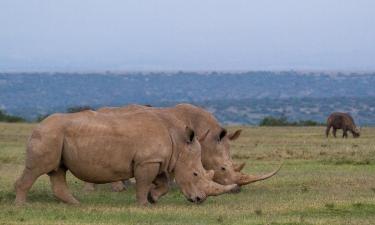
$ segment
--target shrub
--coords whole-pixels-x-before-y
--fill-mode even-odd
[[[5,111],[1,110],[0,111],[0,121],[5,122],[25,122],[25,119],[21,117],[7,114]]]
[[[261,120],[259,125],[262,126],[287,126],[289,124],[286,117],[282,116],[283,117],[276,118],[271,116],[267,116],[269,117],[266,117],[262,120]]]
[[[260,121],[259,126],[320,126],[325,124],[317,122],[316,121],[308,120],[292,121],[288,121],[287,117],[283,116],[282,116],[278,118],[270,116],[267,116]]]

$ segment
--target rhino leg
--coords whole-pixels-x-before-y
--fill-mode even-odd
[[[59,169],[48,174],[50,176],[50,180],[52,185],[52,189],[55,197],[66,203],[71,204],[79,204],[78,200],[76,200],[70,192],[67,185],[66,180],[66,169],[61,168],[57,168]]]
[[[333,135],[336,139],[336,133],[337,129],[335,128],[333,128]]]
[[[134,173],[136,181],[136,196],[138,204],[143,205],[148,205],[148,194],[159,171],[160,164],[158,163],[147,163],[149,164],[138,165],[135,169],[135,173]]]
[[[16,195],[15,204],[17,205],[21,205],[25,203],[26,201],[27,193],[35,181],[42,173],[36,173],[33,171],[27,168],[25,168],[20,178],[16,181],[15,186]]]
[[[89,192],[90,191],[94,191],[95,190],[95,186],[97,186],[93,183],[85,182],[84,185],[83,190]]]
[[[125,187],[122,181],[118,181],[116,182],[112,182],[111,185],[112,191],[116,192],[120,192],[126,189],[125,188]]]
[[[331,127],[332,126],[327,126],[326,131],[326,137],[328,138]]]
[[[148,195],[148,199],[150,203],[156,203],[160,197],[161,197],[166,194],[169,190],[169,182],[167,177],[164,172],[163,174],[158,175],[154,181],[154,186],[150,191]]]

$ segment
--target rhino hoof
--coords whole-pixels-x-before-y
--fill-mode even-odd
[[[152,196],[151,192],[149,192],[147,198],[149,202],[149,203],[153,204],[157,203],[156,202]]]

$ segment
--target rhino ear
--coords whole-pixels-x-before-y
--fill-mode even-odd
[[[236,140],[240,135],[242,131],[240,128],[238,131],[237,129],[234,133],[230,133],[228,136],[228,138],[232,141]]]
[[[194,139],[195,135],[195,132],[189,127],[187,125],[185,129],[186,139],[188,143],[192,143]]]
[[[219,134],[218,141],[221,141],[227,134],[227,130],[223,128]]]
[[[198,138],[199,142],[203,142],[208,135],[208,134],[210,130],[208,129],[202,136]]]

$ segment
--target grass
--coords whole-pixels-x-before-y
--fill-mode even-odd
[[[30,191],[27,206],[17,207],[13,205],[14,196],[13,183],[20,173],[23,165],[25,144],[34,124],[14,124],[0,123],[0,224],[164,224],[362,224],[372,224],[375,219],[375,138],[375,128],[363,128],[363,135],[358,139],[324,138],[324,127],[241,127],[243,134],[237,141],[232,143],[232,155],[235,161],[246,161],[245,173],[266,173],[277,167],[280,162],[284,160],[284,165],[279,174],[269,180],[245,186],[240,194],[228,194],[210,198],[202,205],[194,205],[185,200],[181,193],[175,188],[162,199],[158,204],[150,207],[138,207],[135,202],[135,191],[133,186],[123,193],[112,193],[108,185],[101,185],[98,190],[92,193],[86,193],[81,190],[83,183],[69,174],[68,180],[72,193],[82,202],[80,206],[72,206],[61,203],[54,199],[47,176],[40,177]],[[230,130],[238,129],[231,126]]]

